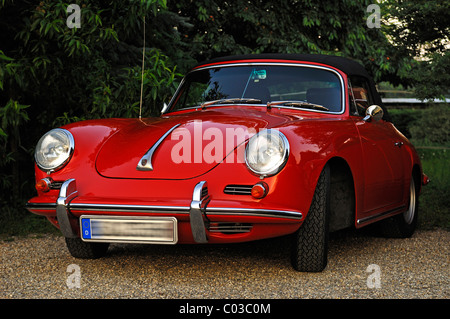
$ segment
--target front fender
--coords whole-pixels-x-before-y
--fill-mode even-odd
[[[326,119],[307,122],[295,123],[278,128],[285,134],[289,141],[291,149],[290,157],[285,169],[290,173],[279,177],[288,180],[292,187],[301,193],[298,205],[304,213],[308,212],[320,174],[325,166],[333,159],[338,158],[346,162],[350,169],[354,183],[357,211],[358,209],[358,198],[363,197],[363,178],[362,153],[359,135],[352,121],[339,119]]]

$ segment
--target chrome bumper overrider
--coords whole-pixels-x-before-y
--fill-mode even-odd
[[[56,203],[28,203],[26,207],[29,211],[50,210],[56,209],[57,218],[61,231],[65,237],[72,238],[78,237],[70,222],[71,209],[76,211],[91,212],[99,211],[106,212],[158,213],[188,214],[193,237],[196,243],[207,243],[206,226],[207,216],[222,215],[228,215],[283,218],[294,220],[301,220],[303,216],[301,212],[297,211],[227,207],[207,207],[211,200],[206,181],[199,182],[194,188],[190,206],[166,206],[144,205],[108,204],[99,204],[71,203],[78,195],[75,179],[68,179],[62,185]]]
[[[190,216],[190,220],[191,228],[194,240],[198,243],[207,243],[208,241],[206,235],[205,225],[204,218],[205,209],[209,201],[209,196],[206,182],[202,181],[195,186],[189,212]]]
[[[69,211],[68,206],[71,200],[77,196],[78,192],[76,187],[76,183],[75,179],[69,179],[62,184],[59,195],[56,205],[56,213],[58,222],[60,226],[60,229],[64,236],[68,238],[76,238],[77,234],[74,232],[69,219]]]

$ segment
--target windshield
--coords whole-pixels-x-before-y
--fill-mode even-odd
[[[189,108],[203,108],[220,105],[231,104],[266,105],[280,107],[298,108],[335,113],[343,112],[341,78],[334,71],[319,67],[283,65],[246,65],[212,67],[195,70],[187,75],[176,95],[172,101],[171,111]]]

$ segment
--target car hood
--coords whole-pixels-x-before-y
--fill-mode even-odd
[[[187,179],[199,176],[214,168],[218,164],[239,145],[261,130],[285,124],[299,117],[279,114],[272,114],[258,109],[231,107],[222,107],[157,118],[138,120],[114,133],[102,146],[97,156],[96,163],[96,169],[100,175],[111,178],[160,179]],[[144,155],[153,148],[151,159],[152,170],[138,170],[138,164],[142,162]],[[233,160],[242,164],[243,160],[237,156]]]

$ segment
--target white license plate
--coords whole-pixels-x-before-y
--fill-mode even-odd
[[[178,240],[177,221],[176,217],[143,217],[105,216],[98,216],[84,215],[80,217],[81,237],[83,241],[112,242],[162,244],[176,244]]]

